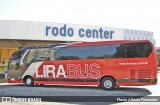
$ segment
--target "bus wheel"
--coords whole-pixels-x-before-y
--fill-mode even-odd
[[[33,87],[34,85],[34,79],[33,78],[29,76],[29,78],[28,76],[25,80],[25,85],[28,87]]]
[[[110,77],[106,77],[102,79],[101,82],[101,87],[106,90],[113,90],[115,87],[115,80],[112,78]]]

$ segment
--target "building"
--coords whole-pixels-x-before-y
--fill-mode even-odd
[[[4,67],[8,62],[8,60],[10,56],[13,52],[21,47],[31,46],[36,45],[41,45],[57,43],[63,42],[82,41],[100,41],[119,40],[149,40],[153,42],[154,44],[153,33],[154,32],[147,31],[128,29],[117,28],[111,27],[99,26],[79,25],[61,23],[43,22],[24,21],[6,20],[0,20],[0,72],[2,72],[4,68]]]

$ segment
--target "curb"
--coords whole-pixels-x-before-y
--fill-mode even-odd
[[[0,83],[0,85],[23,85],[23,83]]]
[[[0,83],[0,85],[9,85],[9,83]]]

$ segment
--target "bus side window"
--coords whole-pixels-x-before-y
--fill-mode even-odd
[[[129,58],[140,58],[149,57],[150,53],[152,52],[152,48],[150,44],[145,42],[146,43],[142,42],[144,43],[134,43],[126,44],[126,57]]]
[[[37,55],[37,50],[35,49],[31,49],[26,55],[23,60],[23,63],[28,65],[29,64],[33,62],[34,62],[35,59]]]
[[[46,61],[53,60],[53,51],[52,53],[51,49],[47,48],[41,48],[43,49],[38,49],[38,53],[35,59],[37,61]]]

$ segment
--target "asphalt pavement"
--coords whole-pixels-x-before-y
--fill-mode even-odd
[[[157,85],[145,86],[136,86],[124,87],[116,88],[115,90],[111,91],[107,91],[102,89],[98,87],[78,86],[66,86],[48,85],[40,86],[38,85],[34,87],[26,87],[25,85],[21,84],[15,84],[1,83],[0,86],[0,96],[3,97],[45,97],[45,101],[43,102],[38,103],[36,102],[31,102],[24,103],[26,102],[18,103],[19,102],[13,103],[5,103],[5,105],[10,104],[17,105],[21,104],[22,105],[29,105],[33,104],[38,105],[36,104],[42,105],[47,104],[62,105],[74,104],[79,105],[86,105],[99,104],[99,103],[95,102],[96,98],[101,98],[102,100],[102,102],[100,104],[105,104],[103,105],[110,104],[114,104],[118,105],[125,104],[129,105],[138,104],[142,103],[141,104],[141,105],[160,104],[158,103],[144,102],[144,103],[140,102],[136,103],[137,102],[112,102],[113,101],[115,100],[115,97],[124,97],[129,96],[133,97],[134,96],[139,97],[156,96],[160,96],[160,92],[159,90],[160,84],[159,80]],[[79,97],[79,102],[61,102],[60,101],[61,98],[70,98],[77,99],[74,97]],[[104,102],[103,103],[103,98],[107,98],[105,97],[109,98],[109,101],[112,101],[110,102]],[[57,96],[59,101],[53,102],[50,103],[50,101],[56,100],[55,99]],[[80,99],[81,97],[83,101],[84,97],[86,101],[82,102],[80,102],[82,100]],[[160,77],[160,72],[158,77],[159,79]],[[0,104],[4,104],[3,102]]]

